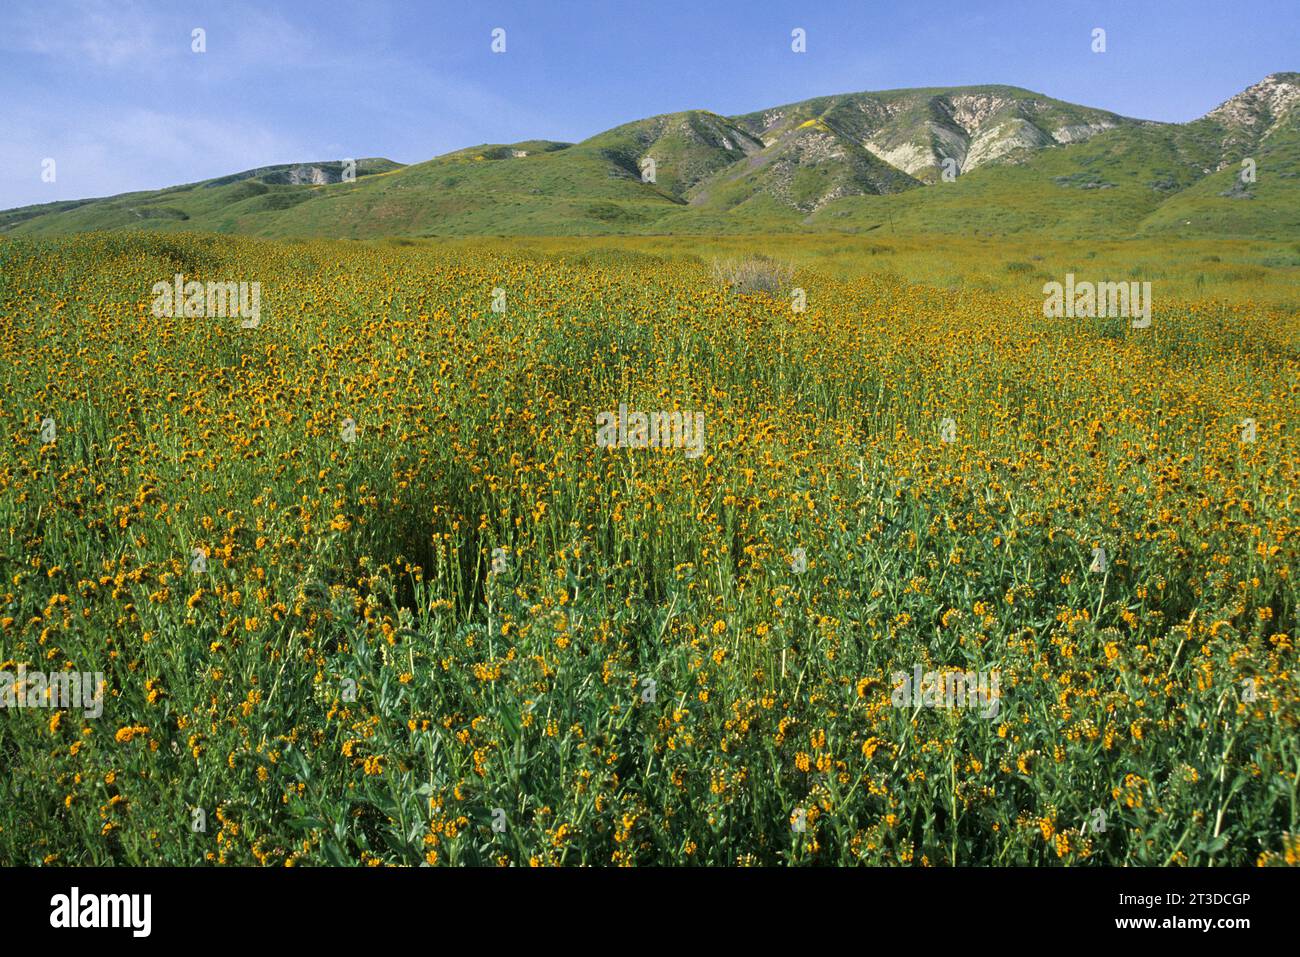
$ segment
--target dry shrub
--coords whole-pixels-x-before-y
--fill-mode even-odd
[[[791,264],[773,259],[763,254],[741,259],[713,260],[711,270],[714,282],[730,291],[748,294],[764,294],[775,297],[788,287],[793,278],[794,268]]]

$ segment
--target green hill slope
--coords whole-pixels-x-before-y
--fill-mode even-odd
[[[340,163],[275,165],[179,187],[99,199],[44,204],[0,213],[0,233],[42,235],[105,229],[200,230],[275,237],[332,236],[345,238],[496,234],[536,235],[817,230],[1014,234],[1109,238],[1158,234],[1290,238],[1300,235],[1300,73],[1275,73],[1190,124],[1139,121],[1009,86],[935,88],[826,96],[730,118],[699,109],[630,122],[573,145],[541,140],[471,147],[406,167],[381,158],[358,161],[355,181],[343,182]],[[1244,158],[1256,164],[1253,183],[1240,176]]]
[[[239,229],[261,219],[273,220],[290,208],[313,198],[324,187],[336,183],[345,190],[378,175],[402,169],[401,165],[386,159],[357,159],[355,167],[356,183],[343,183],[345,165],[338,161],[264,167],[214,179],[153,191],[134,192],[107,198],[45,204],[0,212],[0,233],[49,234],[124,228],[154,229],[173,228],[252,232],[256,229]]]

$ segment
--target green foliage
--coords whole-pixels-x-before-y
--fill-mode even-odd
[[[0,530],[0,668],[103,671],[109,687],[102,718],[25,707],[0,713],[0,859],[15,864],[754,864],[1245,865],[1294,857],[1300,755],[1296,674],[1296,310],[1249,300],[1159,298],[1153,325],[1043,322],[1037,283],[1003,262],[1116,267],[1142,252],[1156,269],[1199,263],[1209,246],[1078,247],[842,237],[326,243],[146,232],[99,234],[58,241],[0,240]],[[203,279],[262,279],[262,325],[152,316],[150,286],[178,270]],[[594,447],[594,416],[619,405],[703,411],[706,455]],[[891,684],[915,666],[1001,673],[1000,713],[894,706]],[[703,258],[794,255],[809,305],[714,289]],[[1278,246],[1216,244],[1249,286],[1285,285],[1283,268],[1240,265]],[[940,261],[966,282],[960,289],[919,286],[900,277]],[[1244,416],[1259,421],[1255,443],[1239,438]],[[953,442],[939,440],[937,419],[958,422]],[[55,442],[38,434],[45,415],[58,420]],[[1109,553],[1105,574],[1090,570],[1098,546]],[[189,566],[193,547],[207,550],[206,570]]]

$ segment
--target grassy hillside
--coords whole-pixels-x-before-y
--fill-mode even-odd
[[[1156,235],[1290,239],[1300,232],[1300,73],[1273,74],[1191,124],[1163,124],[1130,119],[1013,87],[987,86],[890,91],[822,97],[730,118],[699,109],[627,123],[576,144],[537,141],[477,146],[404,167],[386,160],[361,160],[355,182],[341,183],[336,164],[268,167],[191,185],[104,199],[47,204],[0,213],[0,233],[40,236],[101,229],[200,230],[281,238],[322,236],[361,239],[383,236],[693,234],[819,231],[1063,236],[1101,240]],[[1259,175],[1254,183],[1239,182],[1241,159],[1253,158]],[[652,160],[654,177],[641,176]]]
[[[1207,175],[1151,212],[1139,226],[1139,232],[1149,235],[1191,232],[1222,236],[1248,237],[1253,236],[1300,237],[1300,130],[1293,126],[1263,140],[1256,148],[1244,149],[1221,169]],[[1255,181],[1244,181],[1241,160],[1247,158],[1255,161]]]
[[[907,231],[1010,234],[1059,230],[1063,236],[1120,237],[1133,233],[1144,218],[1177,193],[1201,179],[1203,165],[1215,161],[1176,127],[1156,124],[1137,124],[1108,130],[1073,146],[1039,151],[1014,164],[984,166],[961,174],[952,182],[940,182],[926,190],[880,199],[854,198],[827,205],[814,219],[843,228],[872,229],[886,226]]]
[[[335,161],[312,164],[290,164],[260,168],[210,180],[153,191],[140,191],[107,198],[45,204],[0,212],[0,232],[40,235],[111,229],[198,229],[225,232],[258,232],[261,224],[277,219],[285,211],[319,196],[326,185],[336,184],[344,191],[357,184],[342,183],[343,163]],[[355,171],[357,183],[401,169],[401,165],[386,159],[357,159]]]

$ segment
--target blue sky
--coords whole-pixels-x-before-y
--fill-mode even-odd
[[[473,144],[539,138],[575,141],[631,119],[695,107],[731,115],[831,92],[1003,82],[1142,119],[1191,120],[1273,71],[1300,70],[1300,3],[1295,0],[1019,0],[852,0],[690,0],[574,0],[385,2],[317,0],[270,3],[103,0],[4,0],[0,22],[0,208],[173,185],[267,164],[380,155],[408,164]],[[807,53],[791,53],[791,29],[807,30]],[[206,30],[207,53],[191,53],[191,30]],[[506,53],[491,53],[491,31],[506,29]],[[1094,27],[1106,29],[1106,53],[1090,51]],[[42,160],[56,160],[56,182],[41,180]]]

